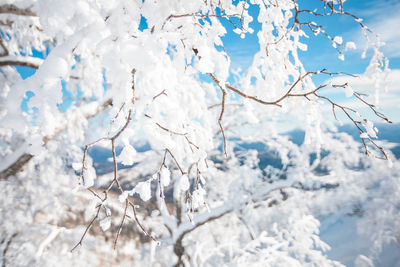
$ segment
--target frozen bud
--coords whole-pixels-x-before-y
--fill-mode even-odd
[[[344,88],[346,97],[351,97],[354,93],[354,92],[351,86],[350,85],[346,85]]]
[[[125,201],[126,200],[128,196],[128,192],[126,191],[124,191],[121,195],[120,193],[119,200],[121,203]]]
[[[181,179],[180,177],[179,185],[179,189],[183,191],[185,191],[189,189],[190,185],[189,180],[187,175],[185,174],[186,175],[182,175]]]
[[[150,199],[151,197],[151,180],[148,181],[142,182],[141,182],[137,184],[133,191],[139,194],[141,199],[144,201],[146,201]]]
[[[196,208],[197,208],[204,205],[205,201],[204,196],[205,198],[206,191],[201,187],[198,188],[198,189],[194,191],[192,195],[192,199],[193,207]]]
[[[107,217],[110,217],[111,215],[111,210],[107,207],[105,207],[105,212]]]
[[[356,48],[356,44],[353,42],[347,42],[345,46],[347,48],[345,49],[350,49],[355,50]]]
[[[72,168],[76,171],[80,171],[82,167],[82,163],[80,162],[76,162],[72,163]]]
[[[341,36],[337,36],[335,37],[334,37],[333,41],[338,44],[342,44],[343,40]]]
[[[134,159],[136,155],[136,150],[129,144],[125,146],[122,151],[118,157],[118,161],[119,161],[124,165],[131,165],[134,163]]]
[[[111,224],[111,218],[109,217],[105,217],[104,219],[100,221],[100,226],[102,230],[102,231],[106,231],[110,228]]]
[[[166,167],[162,167],[160,174],[161,176],[161,184],[164,186],[168,186],[170,183],[170,176],[171,174],[168,168]]]
[[[377,138],[377,137],[376,133],[374,129],[374,125],[372,121],[367,120],[366,121],[363,125],[364,126],[366,130],[368,135],[373,138]]]
[[[94,179],[96,178],[96,174],[95,169],[91,166],[84,169],[82,177],[83,179],[83,186],[86,188],[88,188],[94,185]]]
[[[239,28],[236,28],[232,31],[237,34],[241,34],[242,32],[243,31]]]

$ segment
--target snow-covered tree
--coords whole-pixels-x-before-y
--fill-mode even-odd
[[[398,214],[399,164],[376,139],[378,132],[372,120],[391,121],[379,110],[378,97],[388,70],[388,62],[379,49],[382,44],[357,16],[347,12],[343,0],[315,1],[315,10],[303,9],[302,1],[286,0],[227,1],[223,0],[165,1],[55,0],[2,0],[0,4],[0,99],[1,171],[0,175],[1,223],[0,247],[3,266],[106,265],[110,264],[147,266],[244,266],[340,266],[340,262],[328,257],[329,246],[319,236],[320,221],[350,214],[359,217],[359,232],[371,237],[374,249],[369,256],[360,255],[355,264],[372,263],[384,244],[400,240]],[[299,56],[299,51],[307,51],[307,39],[321,36],[335,48],[321,53],[335,53],[343,61],[346,50],[356,48],[353,42],[330,34],[323,24],[326,16],[345,18],[359,26],[366,40],[363,56],[370,55],[370,62],[364,74],[376,85],[370,99],[361,88],[354,88],[345,80],[356,75],[328,69],[306,70]],[[224,47],[229,35],[245,39],[256,35],[259,47],[248,69],[242,71],[231,68],[231,52]],[[328,89],[342,91],[351,100],[371,109],[370,118],[324,92]],[[306,136],[299,142],[279,131],[282,118],[304,130]],[[360,138],[356,140],[338,130],[330,118],[349,123],[359,132]],[[325,76],[327,83],[315,84],[312,77]],[[326,106],[332,111],[329,117],[322,114]],[[20,76],[27,72],[32,72],[27,79]],[[389,193],[393,201],[385,201]]]

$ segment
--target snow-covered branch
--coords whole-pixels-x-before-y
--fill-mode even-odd
[[[42,59],[33,57],[21,56],[13,56],[7,55],[9,56],[4,56],[0,57],[0,67],[3,66],[23,66],[38,69],[43,61]]]
[[[79,109],[72,110],[66,114],[65,119],[61,122],[64,123],[58,126],[53,134],[43,137],[43,145],[46,145],[49,141],[54,139],[61,133],[69,128],[74,127],[75,118],[81,118],[82,116],[87,120],[94,117],[106,109],[112,106],[112,101],[113,100],[109,99],[100,105],[93,105],[93,103],[86,104],[82,105]],[[22,145],[18,150],[14,151],[13,155],[7,158],[7,160],[1,164],[0,180],[4,180],[11,176],[16,174],[23,169],[23,167],[35,156],[25,152],[27,145]]]
[[[37,15],[33,12],[32,12],[30,8],[20,8],[15,5],[11,4],[2,4],[4,5],[0,5],[0,14],[2,13],[18,15],[23,16],[35,16]]]

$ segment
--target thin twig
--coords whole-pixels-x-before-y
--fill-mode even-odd
[[[222,123],[223,115],[224,115],[227,92],[226,89],[222,87],[219,81],[212,73],[208,73],[208,75],[218,86],[221,91],[222,95],[221,108],[220,114],[218,119],[218,123],[220,127],[223,138],[223,147],[225,156],[227,157],[227,143],[225,134]]]
[[[114,242],[114,250],[115,250],[117,245],[118,239],[122,230],[122,227],[125,219],[127,215],[127,210],[129,201],[128,200],[127,198],[125,201],[125,207],[121,222],[118,228],[116,238]]]
[[[137,224],[145,235],[151,238],[153,241],[158,242],[156,238],[147,232],[139,220],[137,216],[137,214],[135,205],[131,202],[129,202],[129,204],[132,208],[134,215],[135,220]]]
[[[82,245],[82,242],[88,231],[93,224],[96,219],[98,218],[100,210],[102,206],[102,204],[99,204],[97,208],[97,210],[96,214],[89,224],[86,228],[78,243],[69,251],[72,252],[77,248],[77,247]]]

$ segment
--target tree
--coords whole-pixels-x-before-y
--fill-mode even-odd
[[[330,78],[342,76],[349,80],[355,75],[325,69],[305,70],[297,52],[308,48],[303,42],[309,35],[323,35],[336,48],[339,58],[343,58],[346,50],[355,47],[353,42],[344,43],[341,36],[332,37],[322,24],[314,23],[325,16],[348,17],[359,25],[373,54],[365,75],[372,77],[378,85],[388,71],[388,62],[379,50],[381,43],[357,16],[345,11],[343,1],[320,1],[314,10],[303,9],[301,1],[82,1],[28,1],[0,4],[1,128],[3,161],[1,165],[2,233],[2,265],[42,265],[85,263],[90,265],[105,264],[112,260],[112,245],[116,250],[121,264],[198,265],[250,264],[271,265],[341,265],[322,253],[330,247],[318,237],[319,219],[352,211],[367,201],[369,195],[381,195],[399,184],[397,161],[389,169],[385,161],[391,157],[376,140],[377,132],[372,120],[323,93],[328,87],[344,91],[347,96],[369,108],[377,118],[390,122],[364,93],[353,91],[350,82],[314,84],[312,77],[323,76]],[[257,34],[259,47],[249,68],[235,76],[230,67],[230,53],[225,49],[223,36],[232,32],[244,38]],[[276,131],[276,119],[282,114],[300,121],[305,132],[304,142],[298,143]],[[339,120],[339,112],[359,131],[362,148],[367,157],[360,152],[359,144],[322,116],[323,102],[331,107],[333,117]],[[106,146],[111,163],[111,172],[102,176],[90,150]],[[394,224],[389,235],[376,240],[378,247],[394,238],[399,242],[398,224]],[[23,67],[37,70],[25,81],[20,77]],[[396,218],[399,209],[394,203],[392,216],[382,215],[385,219]],[[372,224],[364,217],[359,229],[368,229]],[[365,205],[370,213],[379,208],[372,203]],[[382,191],[370,191],[373,184],[381,184]],[[262,156],[275,160],[276,164],[262,162]],[[381,182],[382,176],[391,177],[390,182]],[[99,235],[99,227],[105,232]]]

